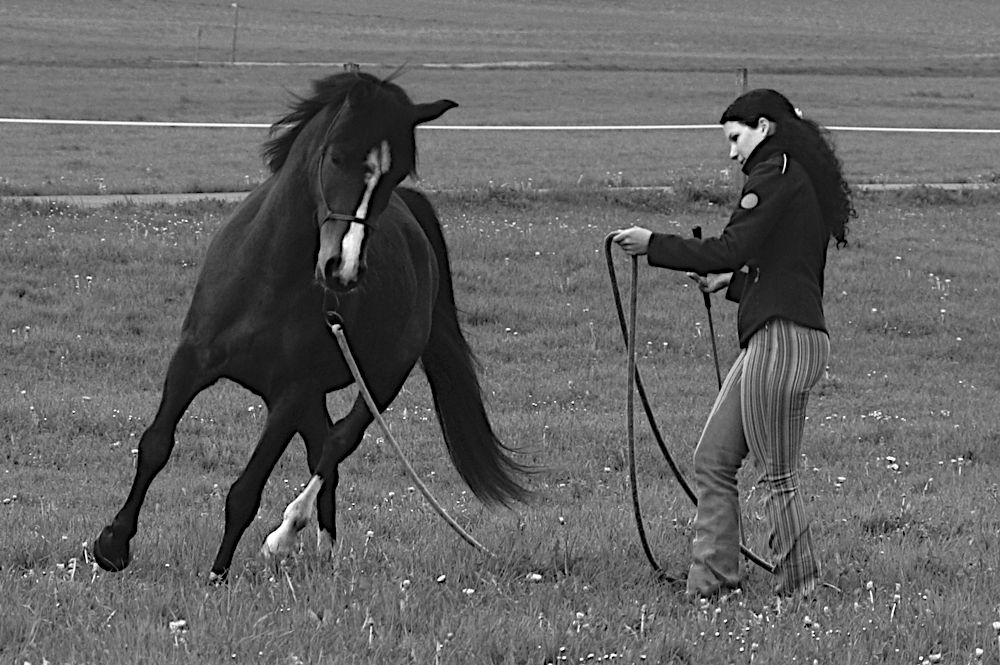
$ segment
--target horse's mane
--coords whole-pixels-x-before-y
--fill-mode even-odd
[[[272,125],[269,132],[272,137],[264,143],[263,150],[264,161],[272,173],[279,171],[286,160],[297,137],[310,120],[324,108],[331,105],[339,107],[358,86],[369,87],[369,94],[375,94],[376,103],[390,103],[396,106],[413,106],[403,89],[391,81],[399,74],[398,70],[384,80],[364,72],[347,72],[335,74],[313,82],[313,94],[309,97],[294,96],[291,111]]]

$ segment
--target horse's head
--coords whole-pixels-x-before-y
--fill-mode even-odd
[[[375,229],[394,188],[415,169],[416,153],[414,133],[416,125],[433,120],[458,104],[447,100],[415,105],[398,85],[364,73],[349,73],[335,75],[314,83],[315,96],[299,100],[292,113],[274,126],[290,127],[282,136],[269,142],[266,152],[271,169],[276,171],[294,160],[308,189],[318,227],[319,244],[314,271],[316,280],[329,290],[348,291],[358,284],[366,269],[366,240]]]

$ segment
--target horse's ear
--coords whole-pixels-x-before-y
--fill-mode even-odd
[[[414,125],[417,125],[434,120],[442,115],[447,111],[458,106],[456,102],[447,99],[444,99],[433,102],[414,105]]]

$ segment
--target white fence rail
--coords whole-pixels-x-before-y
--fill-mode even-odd
[[[718,125],[706,124],[657,124],[635,125],[430,125],[420,125],[420,129],[459,131],[674,131],[718,129]],[[173,128],[248,129],[268,129],[272,125],[264,123],[136,121],[20,118],[0,118],[0,124],[19,124],[136,127]],[[831,131],[885,133],[967,134],[1000,135],[1000,129],[974,128],[869,127],[860,126],[826,126]]]

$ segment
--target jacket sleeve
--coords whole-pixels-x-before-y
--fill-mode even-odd
[[[700,239],[682,237],[674,234],[652,233],[646,260],[651,266],[705,273],[737,271],[756,255],[779,219],[790,198],[789,188],[793,186],[792,180],[785,172],[783,154],[754,166],[741,193],[739,204],[730,217],[729,222],[719,237]]]

